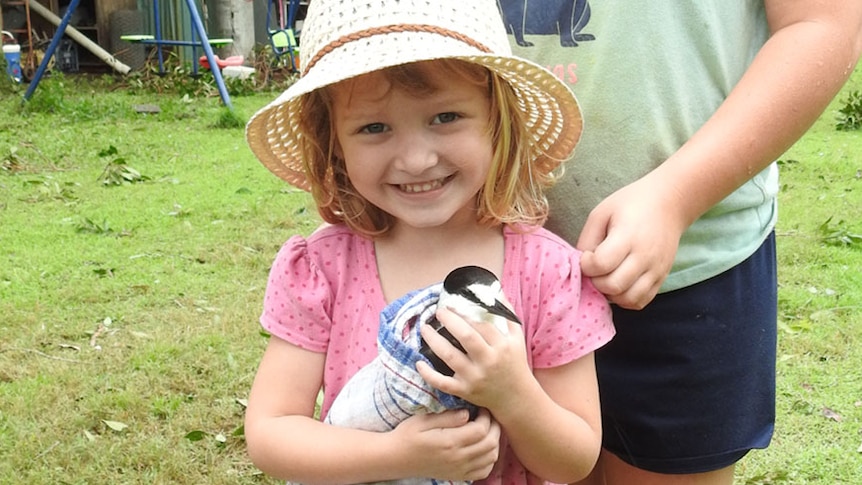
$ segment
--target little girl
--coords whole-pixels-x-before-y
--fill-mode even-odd
[[[268,282],[261,324],[272,335],[253,384],[246,414],[245,436],[252,461],[267,474],[300,483],[358,483],[421,477],[443,480],[481,480],[485,483],[569,483],[587,476],[597,458],[602,440],[593,352],[614,336],[607,303],[579,271],[579,252],[539,226],[548,215],[543,191],[554,179],[553,171],[573,150],[582,130],[577,102],[566,86],[544,68],[512,56],[495,0],[460,0],[456,3],[415,0],[316,0],[310,4],[302,35],[302,78],[250,120],[246,133],[252,151],[270,171],[293,185],[310,191],[326,224],[307,238],[292,236],[276,257]],[[484,408],[473,421],[464,410],[412,416],[387,433],[337,427],[314,419],[317,392],[323,387],[322,419],[347,380],[375,357],[379,315],[386,305],[407,293],[442,281],[450,270],[465,265],[483,266],[496,274],[522,325],[511,324],[507,335],[488,325],[474,325],[450,311],[438,310],[437,316],[467,351],[463,354],[442,337],[422,332],[432,350],[455,371],[451,378],[420,362],[417,370],[431,386]]]

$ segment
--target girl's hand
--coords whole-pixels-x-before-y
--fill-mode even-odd
[[[594,466],[601,446],[601,419],[595,368],[592,353],[560,366],[532,371],[528,363],[524,333],[520,325],[511,322],[505,335],[491,324],[468,322],[450,310],[438,309],[436,316],[465,349],[466,354],[456,348],[429,326],[423,326],[420,330],[428,345],[455,373],[450,377],[439,373],[424,361],[417,362],[417,370],[428,384],[444,392],[458,396],[480,407],[483,413],[489,413],[507,436],[509,446],[528,470],[552,483],[570,483],[582,480]]]
[[[454,410],[436,414],[423,414],[412,416],[398,425],[392,433],[405,443],[403,449],[412,451],[404,459],[411,462],[404,465],[416,471],[416,476],[432,478],[440,480],[465,481],[481,480],[489,475],[500,454],[500,426],[492,420],[487,410],[481,410],[474,421],[469,421],[469,414],[467,410]]]
[[[592,280],[594,286],[612,302],[626,309],[642,309],[654,298],[670,271],[678,248],[680,237],[687,226],[686,215],[671,193],[668,197],[665,191],[650,184],[649,175],[615,192],[604,200],[590,213],[577,243],[577,248],[583,251],[581,258],[581,271]]]
[[[450,377],[439,373],[424,362],[417,363],[417,369],[422,377],[433,387],[449,394],[455,395],[478,406],[490,409],[493,413],[502,406],[511,404],[513,396],[524,382],[535,382],[528,364],[524,335],[520,325],[509,322],[509,334],[503,334],[491,324],[468,322],[450,310],[443,308],[437,310],[437,317],[465,349],[466,355],[428,326],[419,329],[429,346],[455,373]]]

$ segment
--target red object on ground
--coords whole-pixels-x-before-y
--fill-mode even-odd
[[[220,69],[229,66],[239,66],[243,64],[244,60],[244,56],[240,55],[235,56],[231,56],[224,59],[220,59],[218,55],[214,55],[216,63]],[[202,67],[209,69],[210,65],[206,55],[199,57],[199,62]]]

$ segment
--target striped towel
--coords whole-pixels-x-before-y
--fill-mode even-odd
[[[387,306],[381,313],[378,337],[378,356],[354,375],[336,397],[324,422],[337,426],[381,432],[390,431],[408,417],[421,413],[437,413],[449,409],[469,408],[474,412],[475,406],[460,398],[434,389],[424,381],[416,370],[416,363],[420,360],[428,361],[419,353],[421,325],[434,317],[442,284],[438,284],[408,294]],[[470,482],[448,482],[429,479],[411,479],[388,483],[409,484],[445,484]]]

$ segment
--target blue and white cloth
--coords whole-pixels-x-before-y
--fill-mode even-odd
[[[354,375],[336,397],[324,422],[337,426],[381,432],[391,431],[401,422],[411,416],[422,413],[436,413],[451,409],[474,408],[472,404],[462,399],[435,389],[425,382],[416,369],[416,363],[420,360],[426,360],[419,352],[421,340],[419,330],[421,326],[435,315],[442,284],[437,284],[408,294],[390,304],[381,312],[378,336],[378,356]],[[387,483],[410,484],[446,484],[470,482],[448,482],[429,479],[412,479]]]

